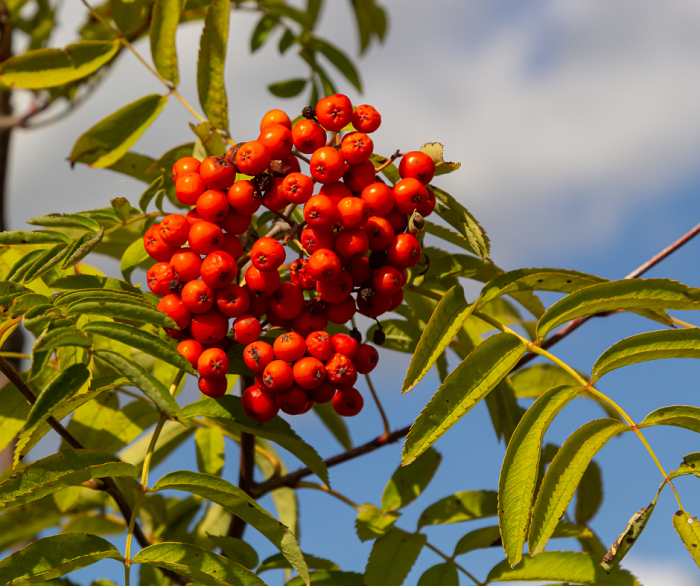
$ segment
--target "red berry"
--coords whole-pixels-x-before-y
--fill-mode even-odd
[[[338,220],[339,216],[337,205],[331,198],[325,195],[320,194],[310,198],[304,207],[304,218],[310,228],[321,231],[327,231],[331,230]]]
[[[221,219],[220,224],[221,228],[231,235],[240,235],[246,232],[252,221],[252,216],[239,213],[236,209],[229,209],[226,215]]]
[[[333,131],[339,131],[351,122],[353,114],[353,110],[352,105],[348,97],[342,94],[335,94],[335,95],[323,98],[316,104],[316,115],[321,125],[328,130]]]
[[[202,255],[207,255],[219,249],[223,246],[224,236],[220,227],[216,224],[208,221],[202,220],[191,226],[188,237],[190,248],[196,253]]]
[[[178,352],[196,369],[198,360],[204,349],[201,343],[193,339],[188,339],[180,342],[177,347]]]
[[[297,122],[292,129],[292,137],[293,143],[299,152],[306,154],[312,154],[318,149],[324,146],[326,142],[326,133],[320,125],[313,120],[304,119]]]
[[[280,274],[276,271],[269,271],[265,272],[258,270],[255,266],[251,265],[247,270],[245,276],[246,283],[253,292],[267,297],[276,291],[280,283]]]
[[[280,160],[290,154],[294,145],[292,141],[292,134],[290,129],[283,125],[278,123],[269,123],[262,129],[257,141],[266,146],[272,159]]]
[[[241,242],[239,238],[233,234],[226,233],[224,236],[224,240],[223,245],[221,250],[229,254],[234,260],[240,258],[243,253],[243,247]]]
[[[346,270],[341,270],[340,274],[334,280],[324,282],[318,281],[316,286],[320,297],[324,301],[332,303],[339,303],[343,301],[352,293],[353,287],[353,280],[350,274]]]
[[[363,228],[368,238],[369,249],[373,251],[380,251],[384,250],[390,245],[393,240],[395,235],[390,222],[383,217],[371,216]]]
[[[275,359],[272,347],[268,343],[261,340],[258,340],[247,345],[243,352],[243,359],[247,367],[256,374],[262,374],[266,366]]]
[[[353,360],[357,354],[359,347],[359,342],[347,334],[343,333],[338,333],[331,337],[331,342],[334,352],[339,353]]]
[[[351,381],[356,371],[355,367],[351,359],[344,355],[336,352],[331,357],[325,364],[327,373],[328,380],[332,383],[337,385],[346,383]]]
[[[275,177],[272,182],[272,183],[266,190],[263,199],[263,205],[268,209],[272,211],[280,211],[286,207],[290,202],[286,199],[283,188],[283,183],[284,179],[279,177]]]
[[[262,204],[262,195],[256,191],[251,181],[247,180],[241,180],[234,183],[228,190],[227,197],[229,204],[240,214],[248,216],[256,213]]]
[[[371,133],[377,130],[381,123],[381,116],[377,110],[371,105],[359,105],[353,113],[352,120],[353,126],[359,131],[366,133]]]
[[[179,330],[183,330],[189,326],[192,318],[191,312],[187,309],[179,296],[174,294],[169,294],[161,299],[158,304],[157,309],[163,312],[174,320]]]
[[[256,141],[249,141],[241,146],[236,153],[236,164],[241,173],[252,176],[259,175],[269,167],[271,160],[271,156],[269,151],[263,143]]]
[[[182,301],[187,309],[193,313],[203,313],[208,311],[212,308],[215,299],[213,290],[208,284],[201,280],[194,280],[186,283],[183,288],[181,294]]]
[[[234,320],[232,328],[235,341],[244,344],[249,344],[255,341],[259,338],[262,329],[259,320],[255,317],[245,313]]]
[[[363,227],[367,222],[370,214],[368,204],[362,199],[355,197],[348,197],[341,200],[338,204],[338,210],[341,224],[346,228],[351,229]]]
[[[427,199],[417,208],[418,213],[425,217],[429,216],[433,211],[436,205],[436,198],[433,190],[426,186],[427,195]]]
[[[303,290],[311,290],[315,288],[317,281],[306,272],[306,268],[308,264],[308,260],[299,258],[294,261],[290,264],[290,280],[297,285]]]
[[[178,176],[175,182],[175,189],[176,197],[180,203],[186,206],[195,205],[199,196],[205,192],[207,188],[202,178],[199,173],[189,173]]]
[[[392,295],[392,302],[389,311],[393,311],[400,306],[403,301],[403,292],[404,291],[400,290],[399,291]]]
[[[311,306],[307,304],[300,314],[292,320],[292,329],[296,332],[305,337],[309,335],[313,331],[326,329],[329,320],[317,309],[312,310]]]
[[[272,238],[262,237],[257,240],[253,245],[250,256],[252,264],[260,271],[266,272],[275,271],[283,264],[286,257],[286,253],[283,246],[277,241]]]
[[[380,182],[375,182],[365,187],[361,193],[361,199],[368,203],[370,210],[370,214],[374,216],[384,216],[390,212],[394,208],[395,198],[392,189],[385,184]]]
[[[260,389],[256,386],[252,386],[245,390],[241,398],[244,412],[251,418],[260,423],[265,423],[273,419],[277,414],[279,409],[273,395]]]
[[[297,385],[293,384],[289,389],[275,396],[277,404],[282,411],[290,415],[298,415],[305,412],[309,401],[308,395],[306,391]]]
[[[250,296],[244,288],[236,284],[231,284],[218,290],[215,295],[216,304],[220,312],[225,316],[229,318],[235,318],[239,317],[247,312],[251,303]]]
[[[353,132],[346,135],[341,142],[341,153],[347,162],[351,164],[355,164],[360,163],[368,159],[372,153],[373,149],[373,141],[367,134],[360,132]]]
[[[227,379],[225,377],[220,379],[215,379],[200,378],[198,382],[198,389],[204,394],[212,398],[219,398],[226,394],[228,383]]]
[[[423,184],[427,184],[433,179],[435,172],[435,164],[431,157],[420,151],[411,151],[403,156],[399,164],[399,173],[402,179],[409,178],[413,178],[418,180]]]
[[[426,188],[421,182],[414,178],[401,179],[394,187],[393,191],[395,199],[395,210],[404,214],[409,214],[426,203],[428,197]]]
[[[281,283],[276,291],[269,297],[269,308],[271,313],[284,320],[291,320],[300,315],[304,307],[304,300],[303,291],[298,285],[288,282]]]
[[[306,338],[307,350],[311,356],[321,361],[327,361],[334,353],[331,340],[331,336],[325,331],[313,331]]]
[[[324,184],[331,183],[340,180],[343,176],[345,172],[345,162],[339,151],[332,147],[321,147],[314,152],[310,160],[310,172],[312,177],[316,182]],[[371,162],[370,165],[374,168]]]
[[[225,157],[209,156],[202,161],[199,171],[203,181],[209,188],[223,190],[227,189],[232,185],[235,180],[236,174],[236,169],[227,161]]]
[[[343,182],[349,187],[351,191],[358,193],[363,191],[368,186],[375,182],[376,179],[375,168],[371,161],[368,160],[363,162],[351,165],[349,167],[343,174]]]
[[[319,249],[311,255],[308,261],[307,272],[318,281],[330,282],[340,274],[342,268],[339,257],[330,249]]]
[[[265,367],[262,376],[263,383],[269,392],[275,394],[284,392],[291,387],[294,381],[292,368],[285,360],[274,360]]]
[[[305,227],[301,234],[300,240],[302,245],[309,254],[313,254],[317,250],[321,248],[333,249],[335,240],[335,234],[331,231],[323,231],[315,230],[310,227]]]
[[[377,270],[373,279],[373,287],[375,291],[391,296],[398,292],[402,288],[404,281],[399,270],[391,266],[384,266]]]
[[[190,329],[193,337],[202,344],[214,344],[224,339],[228,329],[228,320],[217,308],[213,308],[204,313],[195,315],[192,319]]]
[[[175,278],[181,281],[189,281],[199,279],[202,261],[201,257],[190,249],[184,248],[175,253],[171,258],[170,263]]]
[[[355,357],[354,361],[357,371],[361,374],[368,374],[376,367],[379,357],[378,351],[372,346],[368,344],[360,344],[357,354]]]
[[[348,258],[357,257],[363,257],[369,248],[369,240],[367,235],[363,228],[347,229],[342,230],[336,235],[335,248],[338,254]]]
[[[326,379],[318,386],[309,393],[313,401],[320,404],[326,403],[332,400],[336,392],[336,387]]]
[[[388,311],[391,305],[392,297],[388,295],[378,292],[371,288],[364,288],[358,295],[357,303],[358,311],[363,315],[374,318]]]
[[[327,303],[324,309],[324,314],[330,322],[341,325],[350,321],[357,311],[355,299],[351,296],[339,303]]]
[[[190,226],[188,220],[183,216],[179,214],[170,214],[162,219],[160,225],[160,235],[164,241],[170,245],[178,248],[186,243],[188,238]]]
[[[160,225],[156,224],[148,229],[144,235],[143,240],[146,251],[153,260],[160,262],[168,262],[172,256],[178,249],[178,248],[167,243],[162,237],[160,230]]]
[[[330,197],[336,205],[343,199],[347,197],[354,197],[352,192],[342,181],[336,181],[322,186],[319,193]]]
[[[361,394],[354,388],[344,389],[338,391],[333,398],[333,409],[340,415],[346,417],[354,416],[360,413],[364,405],[364,401]]]
[[[421,257],[421,248],[416,238],[410,234],[403,233],[397,235],[387,249],[388,259],[391,264],[398,268],[409,268],[416,265],[419,261]]]
[[[325,380],[326,374],[326,369],[324,365],[319,359],[312,357],[303,357],[295,362],[293,366],[293,373],[295,381],[300,387],[306,390],[311,390],[319,386]]]
[[[273,345],[273,349],[276,357],[280,360],[287,362],[293,362],[304,356],[307,350],[306,342],[302,336],[295,332],[288,332],[277,337]]]
[[[358,287],[367,283],[372,279],[375,273],[374,269],[372,269],[367,258],[363,257],[353,257],[345,269],[350,274],[354,286]]]
[[[313,194],[313,182],[311,178],[301,173],[289,173],[283,180],[281,190],[286,200],[290,203],[301,205],[305,204]]]
[[[206,379],[215,380],[224,378],[228,371],[229,365],[229,361],[225,352],[218,348],[211,348],[203,351],[198,360],[197,367],[200,376]]]
[[[161,262],[152,266],[147,272],[147,283],[150,290],[156,295],[163,296],[170,294],[170,282],[175,278],[175,274],[169,262]]]
[[[225,287],[232,283],[238,273],[238,267],[233,257],[226,252],[219,250],[213,252],[206,256],[201,265],[200,271],[202,280],[214,289]]]
[[[383,217],[390,223],[394,231],[394,234],[399,234],[405,231],[407,227],[408,223],[408,219],[406,214],[401,213],[394,209]]]
[[[288,115],[283,111],[279,109],[274,109],[267,112],[262,118],[260,126],[260,130],[261,130],[270,124],[276,123],[280,124],[290,130],[292,129],[291,121]]]
[[[198,173],[200,166],[200,161],[193,157],[183,157],[176,161],[172,168],[172,177],[174,182],[181,176],[191,173]]]

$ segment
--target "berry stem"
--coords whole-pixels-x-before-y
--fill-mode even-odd
[[[302,160],[308,164],[310,164],[310,159],[306,157],[302,154],[297,151],[292,151],[292,155]]]
[[[364,374],[369,388],[381,416],[384,428],[382,435],[376,440],[379,442],[386,442],[390,434],[390,427],[388,419],[380,401],[370,377],[369,374]]]
[[[400,155],[400,151],[401,150],[397,149],[392,156],[378,167],[376,167],[375,172],[376,175],[391,165]]]

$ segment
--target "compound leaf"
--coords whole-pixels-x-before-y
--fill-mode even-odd
[[[372,549],[365,571],[364,584],[368,586],[401,586],[410,571],[426,541],[426,536],[420,533],[409,533],[393,527],[389,532],[377,539]]]
[[[205,23],[201,37],[197,68],[197,81],[200,103],[207,118],[216,127],[228,131],[228,105],[224,81],[224,66],[228,36],[230,13],[230,2],[226,0],[213,0],[206,10]]]
[[[241,565],[225,557],[194,545],[183,543],[165,542],[148,546],[140,551],[133,559],[133,563],[142,563],[174,571],[191,579],[205,586],[265,586],[265,584],[255,573]]]
[[[510,371],[526,351],[526,345],[516,336],[509,333],[500,333],[489,338],[474,349],[447,378],[423,410],[409,431],[404,446],[402,457],[403,466],[409,464],[432,445],[450,428],[492,390]]]
[[[595,284],[570,294],[552,305],[541,318],[537,327],[537,337],[542,338],[558,326],[575,318],[609,311],[624,310],[628,311],[669,309],[684,310],[700,310],[700,289],[689,287],[678,282],[666,279],[624,279],[616,281]]]
[[[546,392],[527,410],[517,427],[507,447],[499,481],[499,522],[504,548],[511,567],[516,565],[521,559],[537,479],[542,440],[550,424],[563,407],[579,392],[581,388],[566,386],[560,386]]]
[[[100,560],[108,558],[122,560],[121,554],[111,543],[97,536],[83,533],[66,533],[39,539],[0,561],[0,582],[17,586],[41,582],[62,576],[75,570],[89,566]]]
[[[2,511],[31,502],[70,486],[76,486],[89,480],[105,477],[126,477],[137,478],[138,470],[130,464],[125,463],[113,456],[104,452],[89,450],[65,450],[31,463],[0,484],[0,511]]]
[[[42,89],[70,83],[88,76],[110,61],[116,54],[120,45],[119,41],[83,41],[73,44],[67,45],[65,49],[54,48],[33,50],[11,57],[3,63],[0,69],[0,82],[6,86],[30,89]]]
[[[596,361],[592,370],[592,381],[598,380],[605,374],[621,367],[647,361],[671,358],[700,358],[700,328],[689,328],[688,329],[668,330],[655,331],[632,336],[619,341],[603,353]]]
[[[156,94],[152,94],[143,97],[123,107],[99,122],[80,137],[75,144],[70,155],[70,163],[80,162],[87,163],[94,168],[108,167],[118,161],[138,139],[163,109],[169,97]]]
[[[616,419],[599,419],[584,424],[567,439],[550,464],[545,475],[533,510],[529,536],[529,551],[531,555],[537,555],[542,552],[565,512],[584,473],[595,454],[615,435],[629,430],[628,426]]]
[[[300,575],[308,577],[308,568],[300,549],[296,538],[289,528],[278,521],[267,512],[242,490],[228,482],[215,476],[187,471],[180,471],[166,474],[154,485],[153,490],[179,490],[188,492],[202,497],[220,505],[247,522],[258,530],[278,548]]]
[[[453,339],[473,310],[474,306],[467,303],[464,296],[464,290],[460,285],[456,285],[447,291],[435,308],[419,340],[411,359],[402,387],[402,393],[406,393],[415,387],[426,374]]]

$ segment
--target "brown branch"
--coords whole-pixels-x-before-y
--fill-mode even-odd
[[[656,265],[692,239],[700,232],[700,223],[693,228],[670,245],[634,270],[622,279],[636,279],[644,274]],[[602,316],[606,314],[584,316],[574,319],[545,341],[539,346],[544,349],[548,349],[570,334],[593,317]],[[520,369],[536,357],[536,354],[530,353],[525,356],[518,362],[513,370]]]

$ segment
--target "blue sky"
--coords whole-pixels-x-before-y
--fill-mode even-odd
[[[569,2],[455,1],[426,2],[387,0],[391,26],[385,47],[374,47],[361,62],[365,96],[348,91],[353,101],[373,103],[384,116],[375,140],[377,151],[411,150],[431,140],[444,142],[446,158],[463,162],[461,170],[436,182],[475,213],[491,237],[494,262],[507,269],[531,266],[559,266],[619,279],[700,221],[699,187],[700,100],[700,7],[690,2],[575,0]],[[123,177],[79,166],[71,171],[66,161],[71,144],[87,128],[128,101],[162,88],[128,55],[90,101],[67,120],[45,129],[15,135],[10,181],[10,225],[16,229],[37,213],[101,207],[118,195],[135,201],[143,187]],[[435,445],[444,457],[438,474],[421,498],[407,509],[398,525],[412,531],[420,512],[432,502],[460,490],[496,488],[504,446],[497,442],[483,405],[476,408]],[[233,16],[227,75],[234,138],[254,138],[261,114],[281,104],[264,90],[267,83],[306,72],[294,56],[277,57],[275,43],[249,57],[246,46],[255,19],[241,12]],[[612,442],[596,457],[604,472],[605,502],[592,525],[607,545],[613,542],[632,514],[650,501],[660,481],[659,473],[637,439],[630,434]],[[609,374],[600,385],[637,420],[663,404],[697,404],[697,362],[676,360],[633,366]],[[371,546],[359,542],[353,532],[354,511],[315,491],[300,491],[303,550],[338,562],[344,570],[362,571]],[[697,569],[670,525],[677,503],[666,491],[645,532],[626,561],[646,586],[700,584]],[[657,327],[632,315],[593,320],[555,348],[555,354],[586,372],[599,354],[620,338]],[[358,502],[380,502],[382,489],[399,461],[399,443],[331,470],[332,486]],[[434,391],[438,380],[432,373],[408,395],[401,396],[396,373],[406,371],[407,356],[384,351],[374,380],[395,428],[412,422]],[[134,149],[154,156],[191,139],[186,111],[174,100]],[[646,433],[666,469],[676,468],[684,454],[700,449],[696,436],[685,430],[659,428]],[[672,278],[698,287],[699,238],[651,271],[648,276]],[[193,81],[199,25],[183,27],[178,40],[184,95],[197,103]],[[328,3],[321,30],[342,46],[356,48],[353,25],[344,3]],[[602,414],[585,400],[571,403],[554,423],[546,440],[560,442],[581,424]],[[341,450],[312,415],[292,420],[295,430],[327,457]],[[382,431],[376,411],[370,403],[360,417],[350,422],[353,441],[363,443]],[[428,528],[430,542],[449,552],[460,537],[480,523]],[[495,550],[467,555],[460,561],[480,578],[503,556]],[[123,584],[122,567],[108,560],[78,574],[80,584],[101,576]],[[677,481],[687,511],[700,515],[696,478]],[[176,467],[195,467],[194,448],[190,445],[155,471],[153,478]],[[71,2],[65,10],[56,44],[69,42],[80,10]],[[441,560],[424,551],[406,584],[416,584],[421,571]],[[225,477],[235,482],[237,471],[236,449],[228,449]],[[263,538],[249,532],[262,557],[273,552]],[[298,111],[301,100],[282,102],[288,112]],[[700,325],[700,318],[688,313],[679,317]],[[271,584],[281,583],[281,577],[268,574]],[[197,397],[191,387],[185,397]],[[137,47],[147,55],[146,43]]]

